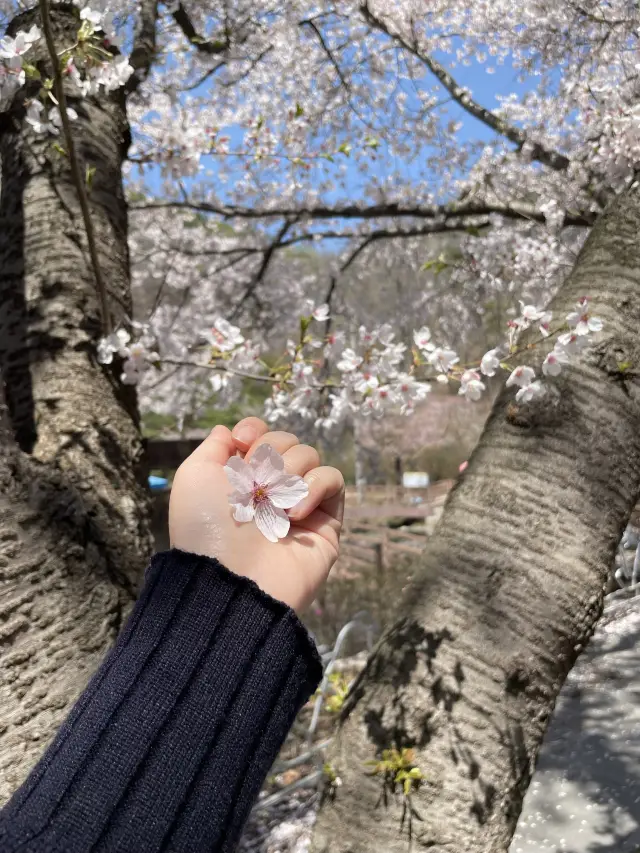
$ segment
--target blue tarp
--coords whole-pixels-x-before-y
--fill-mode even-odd
[[[152,490],[162,490],[168,486],[168,480],[165,478],[151,475],[148,479],[149,485]]]

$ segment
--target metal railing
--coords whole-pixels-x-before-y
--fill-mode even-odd
[[[321,783],[324,775],[322,769],[324,752],[331,742],[332,737],[316,743],[313,742],[317,732],[320,715],[328,690],[331,684],[330,677],[346,640],[355,630],[364,631],[366,652],[371,653],[378,627],[366,611],[359,613],[341,629],[332,648],[328,649],[319,648],[324,666],[323,677],[315,699],[311,718],[305,737],[306,750],[290,759],[276,761],[272,768],[272,774],[278,774],[312,762],[315,766],[313,771],[285,786],[281,790],[258,801],[254,807],[253,812],[269,809],[285,799],[294,791],[305,788],[317,788]]]

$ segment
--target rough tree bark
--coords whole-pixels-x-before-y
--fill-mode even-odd
[[[313,845],[314,853],[391,853],[408,851],[407,824],[400,833],[401,797],[390,798],[385,808],[381,778],[367,774],[366,762],[388,747],[412,747],[426,782],[411,797],[422,820],[412,820],[413,849],[439,853],[502,853],[508,849],[548,720],[563,681],[597,622],[617,542],[639,494],[640,483],[640,340],[640,188],[636,182],[597,222],[566,284],[551,304],[555,318],[563,318],[580,296],[589,295],[606,323],[602,341],[556,383],[562,394],[525,406],[515,405],[508,389],[499,396],[467,470],[448,500],[442,520],[421,561],[420,575],[398,618],[385,633],[346,702],[331,762],[344,783],[321,810]]]
[[[79,205],[66,157],[54,150],[52,136],[34,134],[25,122],[24,98],[37,95],[39,84],[31,84],[17,94],[8,112],[0,116],[1,197],[0,203],[0,391],[0,517],[0,802],[20,783],[119,631],[151,547],[144,459],[134,394],[117,382],[118,364],[107,369],[96,363],[95,346],[101,332],[98,300]],[[96,167],[89,199],[104,278],[108,283],[111,314],[115,322],[131,312],[126,209],[120,168],[130,139],[122,92],[106,98],[79,100],[69,90],[70,102],[80,116],[72,126],[82,167]],[[57,49],[73,44],[79,25],[77,10],[65,4],[51,10]],[[29,56],[48,77],[52,72],[43,39]],[[41,23],[36,12],[25,13],[12,23],[9,33]]]

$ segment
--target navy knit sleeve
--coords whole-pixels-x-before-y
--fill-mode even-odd
[[[315,645],[292,610],[260,590],[256,584],[229,571],[214,559],[174,550],[154,555],[143,591],[117,641],[31,775],[0,814],[0,853],[231,853],[258,792],[299,709],[313,693],[321,677],[321,664]]]

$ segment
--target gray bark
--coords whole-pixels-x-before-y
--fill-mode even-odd
[[[562,318],[580,296],[589,295],[606,325],[601,341],[555,383],[561,394],[531,405],[516,406],[509,388],[499,396],[468,468],[448,500],[443,518],[421,561],[421,572],[395,623],[385,633],[347,699],[331,761],[343,784],[321,810],[313,845],[314,853],[407,853],[407,824],[401,834],[402,797],[389,797],[385,807],[381,779],[367,774],[366,763],[388,747],[412,747],[425,780],[411,798],[423,821],[412,820],[413,850],[447,853],[502,853],[508,849],[548,720],[564,678],[590,637],[598,618],[616,545],[637,499],[640,486],[640,392],[637,375],[640,364],[640,188],[634,184],[598,221],[571,274],[552,304],[555,319]],[[618,367],[624,361],[633,365],[627,372]]]
[[[118,382],[119,364],[105,368],[96,362],[96,343],[101,334],[98,300],[79,205],[66,157],[54,151],[51,136],[36,136],[25,123],[24,98],[37,95],[38,84],[17,94],[9,112],[0,116],[0,155],[3,169],[0,210],[0,369],[6,404],[0,403],[0,703],[0,800],[4,800],[24,777],[117,634],[134,596],[150,547],[146,477],[135,394]],[[69,102],[80,114],[72,129],[83,171],[87,165],[96,168],[89,200],[113,321],[131,313],[126,209],[120,168],[130,139],[122,93],[80,101],[69,89]],[[79,23],[76,10],[64,5],[52,9],[57,48],[73,44]],[[43,40],[29,57],[43,70],[51,69]],[[9,30],[14,32],[39,22],[35,12],[18,17]]]

